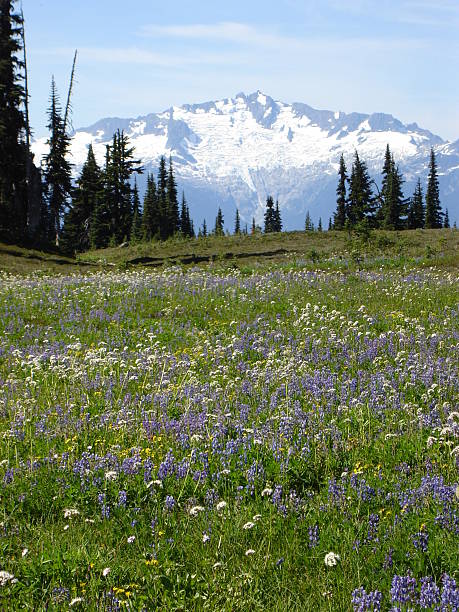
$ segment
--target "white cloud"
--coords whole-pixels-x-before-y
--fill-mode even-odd
[[[213,40],[230,42],[255,46],[267,46],[269,47],[283,45],[296,46],[301,43],[301,40],[291,37],[284,36],[277,33],[253,26],[249,24],[234,22],[220,22],[212,24],[161,25],[152,24],[143,26],[140,33],[145,36],[165,37],[169,37],[192,40]]]

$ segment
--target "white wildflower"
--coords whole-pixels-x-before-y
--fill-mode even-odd
[[[330,552],[325,555],[325,557],[324,561],[326,566],[330,567],[335,566],[340,559],[339,555],[333,552]]]
[[[146,485],[148,489],[153,486],[153,485],[158,487],[161,489],[163,488],[163,484],[161,480],[153,480],[155,481],[151,481]]]
[[[0,572],[0,586],[3,587],[7,585],[9,583],[14,584],[18,581],[17,580],[12,573],[11,575],[9,572],[3,570],[1,571]]]
[[[80,513],[77,509],[71,508],[67,508],[69,509],[64,509],[64,518],[70,518],[74,516],[79,515]]]
[[[77,604],[82,602],[83,600],[83,598],[81,597],[77,597],[73,599],[72,599],[69,605],[71,607],[72,607]]]
[[[134,535],[132,535],[127,538],[127,542],[130,544],[134,542],[136,538]]]
[[[252,529],[255,525],[256,524],[250,521],[243,525],[243,529],[246,530]]]
[[[117,479],[118,475],[116,471],[109,471],[105,473],[105,479],[109,481],[113,481]]]
[[[105,577],[111,572],[111,568],[107,567],[103,569],[102,573],[103,577]]]
[[[22,551],[21,555],[23,559],[26,555],[27,555],[29,551],[28,548],[24,548]]]
[[[263,497],[265,496],[269,496],[273,493],[273,489],[267,487],[261,492],[261,496]]]
[[[433,436],[429,436],[427,440],[427,448],[431,448],[436,441],[437,443],[437,438]]]
[[[216,506],[216,509],[219,511],[224,510],[227,506],[227,502],[223,500],[219,502],[218,502]]]
[[[199,513],[203,511],[204,511],[204,507],[200,506],[194,506],[189,510],[189,514],[192,516],[196,516]]]
[[[255,550],[251,549],[249,549],[245,552],[245,556],[249,556],[255,553]]]
[[[253,516],[253,521],[257,522],[259,520],[263,517],[262,516],[261,514],[257,514]]]
[[[213,569],[216,569],[222,566],[222,563],[221,562],[217,562],[213,564]]]
[[[63,530],[66,531],[69,529],[69,524],[68,524],[64,526]]]
[[[205,543],[210,540],[210,536],[207,534],[203,534],[202,538],[202,542]]]

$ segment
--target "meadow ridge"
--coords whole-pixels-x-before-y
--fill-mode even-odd
[[[104,267],[109,260],[116,266],[99,270],[67,268],[60,274],[42,272],[20,275],[0,273],[0,508],[0,606],[4,609],[71,610],[458,610],[459,460],[459,365],[457,231],[431,232],[428,243],[397,249],[381,240],[377,248],[356,238],[346,253],[321,251],[309,243],[304,256],[286,254],[236,263],[217,258],[208,265],[165,265],[157,270],[129,265],[126,259],[157,254],[120,249],[85,255]]]

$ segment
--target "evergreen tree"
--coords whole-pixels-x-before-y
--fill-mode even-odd
[[[340,230],[344,229],[346,222],[346,181],[348,180],[345,162],[343,154],[341,153],[339,171],[338,170],[339,179],[336,192],[337,196],[337,208],[334,217],[334,228]]]
[[[147,178],[147,187],[144,198],[142,220],[142,230],[143,240],[150,241],[155,237],[159,238],[160,234],[160,216],[158,200],[156,191],[156,187],[153,175],[149,174]]]
[[[252,219],[251,232],[252,235],[256,233],[256,224],[254,216]]]
[[[276,200],[275,216],[274,223],[274,231],[279,232],[283,231],[282,230],[282,223],[278,200]]]
[[[389,144],[387,144],[385,154],[382,175],[381,190],[379,196],[379,206],[376,212],[376,225],[379,227],[384,225],[384,220],[386,216],[386,210],[388,199],[388,191],[389,183],[393,169],[393,158],[390,149]]]
[[[132,195],[132,205],[133,211],[132,224],[130,234],[131,242],[138,243],[142,241],[143,237],[142,214],[140,210],[140,200],[138,191],[137,182],[135,181],[134,187]]]
[[[189,208],[188,208],[184,192],[182,192],[182,200],[181,209],[180,222],[181,232],[183,236],[188,237],[194,237],[194,230],[192,221],[190,217]]]
[[[168,236],[172,236],[180,230],[180,219],[178,199],[177,188],[173,170],[172,159],[170,156],[169,161],[169,166],[166,189],[167,191],[167,222],[168,228],[167,232]]]
[[[382,191],[383,195],[382,218],[381,224],[384,229],[395,230],[402,229],[404,224],[402,218],[406,213],[406,202],[404,198],[402,188],[403,178],[399,169],[395,164],[392,156],[390,162],[389,174],[384,177],[385,184]]]
[[[332,220],[330,216],[329,218],[328,227],[328,231],[331,231],[333,228],[332,224]]]
[[[374,203],[371,182],[365,162],[360,160],[357,151],[355,151],[354,162],[352,168],[351,176],[349,182],[349,193],[347,205],[347,220],[350,227],[353,227],[364,220],[373,221],[374,207]]]
[[[317,230],[318,232],[322,232],[323,228],[322,227],[322,221],[320,216],[319,219]]]
[[[93,249],[105,248],[109,244],[110,230],[111,225],[110,220],[110,213],[106,206],[103,198],[97,200],[95,207],[90,218],[89,231],[89,235],[90,247]]]
[[[166,167],[166,161],[164,156],[161,156],[159,165],[157,187],[157,194],[160,225],[160,239],[166,239],[171,235],[170,222],[168,207],[168,197],[167,193],[168,175]]]
[[[0,7],[0,236],[10,240],[18,239],[25,231],[27,220],[27,165],[30,155],[26,143],[26,123],[23,108],[25,97],[22,72],[23,64],[18,58],[18,53],[22,49],[21,38],[22,18],[14,12],[14,0],[0,0]]]
[[[112,144],[107,147],[106,161],[104,172],[104,194],[105,206],[109,214],[110,221],[109,228],[109,241],[118,244],[129,239],[133,216],[131,178],[133,174],[143,172],[138,160],[134,160],[133,147],[129,147],[129,140],[123,131],[118,130],[113,136]]]
[[[202,235],[203,237],[207,237],[208,234],[206,221],[204,218],[203,222],[202,231]]]
[[[414,192],[409,205],[408,212],[407,225],[408,229],[416,229],[424,227],[425,219],[425,214],[422,189],[420,179],[418,179]]]
[[[50,236],[54,236],[58,246],[61,228],[61,219],[71,191],[71,167],[66,157],[69,149],[70,139],[66,133],[54,77],[52,77],[50,103],[48,111],[50,136],[47,142],[49,146],[49,151],[45,159],[44,184],[44,189],[48,203],[50,223]]]
[[[88,150],[87,158],[77,182],[76,186],[72,191],[72,201],[70,206],[64,217],[61,246],[66,252],[80,252],[90,249],[90,221],[98,201],[102,195],[102,178],[101,171],[96,161],[91,143]]]
[[[311,219],[311,217],[309,211],[307,211],[305,221],[305,230],[306,232],[315,230],[314,229],[314,225]]]
[[[235,225],[234,233],[238,236],[241,232],[240,223],[240,219],[239,210],[237,209],[236,208]]]
[[[274,202],[272,196],[268,196],[266,204],[266,209],[264,217],[264,233],[270,233],[276,231],[276,219],[274,206]]]
[[[224,234],[224,218],[220,207],[219,207],[217,215],[215,222],[214,233],[217,236],[223,236]]]
[[[444,219],[444,223],[443,227],[446,228],[450,228],[450,224],[449,217],[448,209],[446,209],[445,212]]]
[[[426,194],[426,204],[425,227],[428,228],[442,228],[442,215],[440,203],[438,175],[435,154],[432,146],[431,150],[428,183]]]

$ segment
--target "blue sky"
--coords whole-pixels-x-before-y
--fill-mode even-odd
[[[173,2],[104,0],[22,0],[26,24],[31,102],[31,118],[36,137],[45,135],[50,79],[54,73],[61,98],[65,99],[74,48],[79,50],[73,119],[74,127],[84,127],[106,116],[131,117],[163,110],[171,106],[233,96],[240,91],[249,93],[258,89],[285,102],[304,102],[316,108],[335,110],[390,113],[405,122],[415,122],[446,139],[459,139],[459,0],[264,0],[202,0]]]

